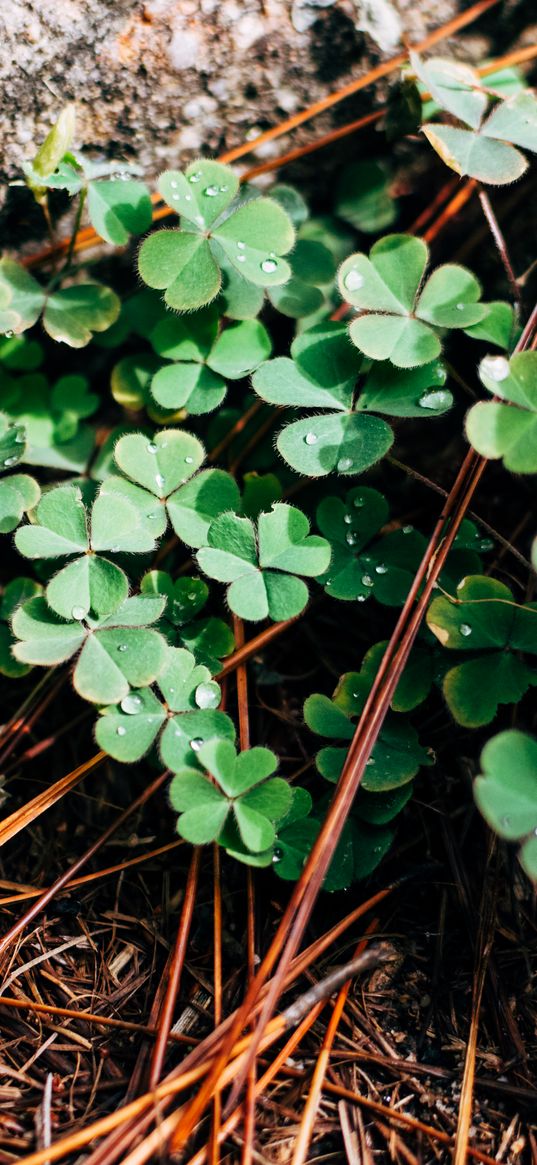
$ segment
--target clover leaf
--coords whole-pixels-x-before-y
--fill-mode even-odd
[[[301,510],[283,503],[275,503],[269,513],[260,513],[256,528],[253,522],[234,513],[224,513],[211,524],[207,537],[207,546],[198,551],[197,560],[202,570],[210,577],[229,584],[227,598],[231,610],[244,619],[255,621],[270,617],[277,622],[298,615],[308,602],[308,588],[300,576],[314,577],[325,572],[330,559],[330,545],[324,538],[309,534],[309,522]]]
[[[141,522],[146,519],[155,539],[165,531],[168,516],[175,532],[187,545],[197,547],[204,543],[211,521],[224,510],[238,507],[240,500],[238,487],[234,479],[224,471],[217,469],[199,470],[205,457],[205,451],[200,441],[194,436],[181,430],[166,429],[158,432],[150,439],[140,433],[126,434],[119,439],[115,448],[115,462],[129,481],[112,476],[105,481],[105,491],[121,492],[138,510]]]
[[[28,475],[16,473],[0,480],[0,533],[9,533],[17,527],[24,513],[36,505],[40,496],[40,489],[36,481]],[[0,475],[18,464],[25,451],[26,434],[24,426],[12,423],[4,414],[0,412]]]
[[[272,776],[277,767],[277,757],[267,748],[255,747],[237,754],[230,740],[211,740],[199,748],[198,759],[208,775],[206,776],[195,770],[180,771],[173,780],[170,789],[171,804],[180,814],[177,824],[178,832],[187,840],[199,846],[221,838],[229,818],[233,818],[244,846],[255,854],[266,850],[273,844],[275,836],[275,823],[284,816],[292,800],[291,789],[284,779]]]
[[[290,276],[290,267],[282,258],[294,245],[294,230],[290,219],[278,203],[268,198],[249,198],[243,201],[235,200],[238,190],[238,179],[231,169],[216,162],[202,160],[191,164],[184,172],[166,171],[159,180],[158,189],[168,206],[181,216],[181,229],[157,231],[143,242],[139,256],[139,268],[142,279],[151,287],[165,291],[165,301],[171,307],[185,312],[204,306],[216,297],[222,285],[220,255],[245,282],[264,288],[284,283]]]
[[[173,362],[160,366],[152,378],[151,392],[155,400],[166,409],[186,408],[190,414],[199,415],[213,410],[223,401],[226,391],[226,380],[240,379],[252,371],[270,355],[272,345],[267,331],[258,320],[247,320],[233,324],[218,332],[218,314],[212,308],[206,308],[182,319],[173,317],[162,320],[156,327],[150,337],[155,353]]]
[[[10,622],[17,607],[30,598],[40,595],[42,587],[31,578],[19,577],[11,580],[6,586],[0,600],[0,673],[10,678],[18,678],[25,675],[31,670],[30,665],[18,662],[11,653],[15,641],[11,629]]]
[[[283,458],[299,473],[314,476],[324,476],[333,471],[346,475],[355,475],[370,467],[388,451],[393,441],[393,433],[385,421],[355,411],[353,405],[355,386],[361,363],[348,341],[344,325],[328,322],[314,327],[296,338],[291,347],[292,359],[279,357],[260,366],[252,378],[253,387],[262,399],[276,405],[330,410],[289,424],[279,433],[277,447]]]
[[[14,536],[17,548],[25,557],[36,559],[75,558],[51,579],[46,590],[47,602],[55,613],[67,619],[83,620],[90,612],[93,618],[101,619],[113,612],[128,596],[128,581],[124,572],[115,564],[100,556],[100,552],[143,552],[153,549],[154,540],[139,521],[136,508],[126,499],[114,494],[101,494],[96,497],[89,516],[78,487],[66,485],[54,488],[44,494],[35,511],[35,521],[19,528]]]
[[[463,579],[456,592],[456,600],[441,596],[434,598],[427,613],[428,626],[444,648],[459,653],[455,666],[448,667],[442,683],[443,693],[451,713],[458,722],[468,727],[477,727],[488,723],[495,717],[499,705],[514,703],[520,700],[529,687],[537,684],[537,669],[529,666],[520,655],[525,653],[537,655],[537,604],[517,605],[510,590],[505,584],[485,576],[475,575]]]
[[[346,889],[355,881],[368,876],[379,864],[392,843],[395,831],[388,828],[378,828],[373,824],[365,824],[359,819],[354,807],[344,827],[323,883],[323,889],[328,892]],[[318,805],[312,815],[312,800],[306,789],[293,789],[294,798],[286,817],[277,825],[277,835],[272,858],[276,874],[284,880],[298,880],[321,828],[323,804]],[[402,808],[404,796],[406,802],[411,792],[411,785],[401,790],[395,790],[390,794],[378,794],[369,798],[379,804],[398,796]]]
[[[469,176],[486,183],[501,185],[515,181],[524,173],[528,165],[524,156],[515,146],[537,152],[537,103],[533,94],[525,90],[498,101],[484,120],[490,97],[481,88],[478,74],[466,64],[434,58],[423,63],[417,54],[410,54],[411,62],[415,72],[438,104],[465,124],[469,129],[436,123],[423,126],[422,131],[444,162],[458,174]]]
[[[490,402],[479,402],[471,408],[466,418],[466,430],[469,441],[482,456],[492,459],[502,459],[505,467],[513,472],[522,473],[537,473],[537,353],[532,350],[514,355],[509,361],[503,356],[487,356],[480,362],[479,373],[482,382],[488,390],[502,400]]]
[[[233,723],[227,715],[217,709],[221,699],[220,687],[211,677],[211,673],[206,666],[197,664],[193,655],[188,650],[166,646],[161,668],[156,680],[162,700],[148,687],[129,692],[117,704],[103,709],[95,729],[97,743],[116,759],[126,763],[132,763],[144,755],[157,740],[162,762],[174,771],[196,763],[203,742],[216,737],[234,740],[235,731]]]
[[[6,413],[15,425],[22,426],[25,432],[26,442],[22,449],[22,459],[30,464],[77,472],[83,472],[93,451],[95,440],[94,431],[82,422],[94,412],[99,402],[97,395],[90,392],[87,378],[74,374],[61,377],[52,388],[44,374],[34,372],[11,380],[2,387],[3,403]]]
[[[291,272],[289,280],[284,284],[268,289],[268,298],[279,312],[296,320],[310,315],[319,309],[325,301],[324,289],[332,283],[335,274],[336,264],[330,251],[323,243],[299,237],[289,261]]]
[[[153,682],[163,666],[166,648],[164,639],[158,632],[146,626],[160,618],[165,601],[157,596],[136,595],[125,599],[108,618],[65,621],[52,611],[43,597],[33,598],[16,609],[12,622],[13,631],[18,640],[13,649],[14,657],[21,662],[49,667],[65,662],[78,654],[73,675],[74,686],[79,695],[92,702],[106,704],[120,701],[128,694],[131,687],[145,686]]]
[[[398,606],[404,603],[426,545],[426,539],[410,526],[376,538],[381,528],[386,524],[389,514],[388,504],[382,494],[367,487],[358,487],[348,492],[344,501],[338,497],[326,496],[319,504],[316,517],[318,527],[331,543],[332,555],[329,569],[319,580],[324,586],[327,594],[338,599],[363,601],[372,596],[382,603],[391,606]]]
[[[173,581],[170,575],[160,570],[152,570],[143,577],[140,585],[142,593],[164,595],[167,603],[158,627],[171,645],[186,647],[194,656],[197,663],[206,665],[213,675],[220,670],[221,660],[233,651],[235,643],[231,628],[220,618],[210,616],[200,619],[196,618],[207,602],[209,591],[207,584],[199,578],[183,576]]]
[[[124,246],[129,240],[130,236],[144,233],[152,224],[152,209],[150,197],[146,185],[137,179],[131,178],[127,171],[108,180],[90,181],[88,185],[88,209],[90,220],[95,230],[105,241],[117,246]]]
[[[487,306],[478,303],[482,287],[467,268],[453,264],[446,264],[436,269],[423,285],[423,280],[429,257],[428,247],[423,240],[409,235],[395,234],[379,240],[371,249],[369,257],[360,253],[352,255],[342,264],[339,274],[340,293],[361,313],[350,325],[349,334],[358,349],[374,360],[389,360],[398,368],[411,368],[434,361],[441,352],[441,334],[445,329],[466,328],[481,321],[487,315]]]
[[[385,720],[377,742],[367,764],[361,787],[369,793],[386,793],[411,781],[421,766],[431,765],[431,758],[419,742],[417,733],[406,717],[390,712]],[[340,741],[349,741],[353,738],[357,720],[365,704],[370,686],[367,677],[360,673],[348,673],[341,677],[332,698],[319,694],[310,695],[304,703],[304,719],[311,731],[319,735]],[[317,754],[316,764],[319,771],[329,782],[336,782],[340,776],[347,753],[346,746],[326,746]]]
[[[339,217],[361,232],[375,234],[391,226],[397,216],[397,204],[390,190],[390,178],[384,165],[376,160],[352,163],[344,168],[340,174],[336,190],[335,203],[335,211]]]
[[[81,348],[88,344],[94,332],[102,332],[112,325],[119,315],[120,301],[117,295],[110,289],[94,282],[79,283],[47,292],[30,273],[12,260],[2,259],[0,263],[0,330],[18,334],[33,325],[43,312],[43,328],[56,342],[63,342],[74,348]]]
[[[518,857],[526,873],[533,881],[537,881],[537,741],[531,736],[517,730],[506,730],[488,741],[481,754],[481,773],[474,782],[474,796],[480,811],[491,828],[501,837],[509,841],[522,842]]]

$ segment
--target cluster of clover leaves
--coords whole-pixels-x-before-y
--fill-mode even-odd
[[[96,706],[96,743],[118,762],[159,761],[174,774],[169,791],[179,833],[196,846],[216,841],[239,860],[297,879],[313,844],[385,648],[384,641],[371,643],[358,671],[343,674],[332,697],[318,692],[305,699],[304,722],[313,739],[322,738],[312,793],[278,776],[279,758],[265,746],[236,752],[234,719],[223,709],[219,674],[236,641],[219,603],[245,622],[283,621],[300,616],[310,601],[310,579],[318,599],[401,608],[427,545],[425,535],[392,519],[385,495],[354,480],[389,454],[401,422],[433,420],[453,407],[443,350],[457,331],[487,347],[478,372],[487,397],[469,408],[466,437],[478,452],[519,474],[537,474],[537,352],[512,353],[521,329],[509,302],[483,302],[481,284],[466,267],[450,263],[431,269],[426,242],[403,232],[378,237],[367,253],[355,250],[357,233],[377,235],[396,224],[398,209],[386,164],[370,160],[346,167],[337,186],[333,216],[311,217],[302,196],[290,186],[275,185],[267,197],[217,161],[201,160],[161,175],[157,193],[179,221],[144,237],[137,258],[143,288],[123,298],[75,269],[73,247],[47,284],[11,258],[0,259],[0,532],[10,535],[29,572],[4,586],[0,603],[0,671],[13,680],[35,667],[70,666],[75,692]],[[431,749],[421,741],[412,716],[438,688],[454,720],[465,729],[489,725],[501,705],[518,703],[537,680],[537,603],[520,604],[506,585],[484,573],[482,555],[495,547],[488,534],[467,520],[461,526],[332,861],[324,886],[335,891],[372,872],[394,840],[395,820],[409,800],[417,773],[435,762]],[[527,166],[517,147],[537,149],[536,98],[511,73],[482,81],[466,64],[411,56],[412,75],[429,95],[423,132],[450,167],[484,182],[512,182]],[[24,174],[30,193],[49,213],[55,198],[71,196],[104,241],[120,247],[149,229],[153,215],[149,191],[131,168],[94,164],[74,146],[74,114],[66,108]],[[537,743],[522,732],[506,731],[486,745],[474,793],[481,812],[501,836],[522,842],[521,863],[537,878]],[[101,368],[119,348],[108,375],[117,425],[98,430],[102,397],[97,381],[71,365],[52,383],[43,372],[48,343],[32,329],[40,317],[47,336],[75,350],[92,342]],[[404,108],[390,101],[387,132],[412,128],[414,81],[403,79]],[[275,312],[296,323],[288,354],[282,354]],[[277,422],[276,460],[270,435],[249,454],[253,433]],[[310,485],[316,487],[304,509],[285,498]],[[213,465],[233,428],[228,471]],[[342,297],[353,314],[349,324],[331,319]]]

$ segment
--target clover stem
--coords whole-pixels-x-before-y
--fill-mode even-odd
[[[493,209],[488,195],[484,189],[480,188],[478,194],[480,203],[504,267],[515,302],[514,307],[517,318],[519,317],[522,303],[521,290],[515,275],[509,255],[506,242]]]

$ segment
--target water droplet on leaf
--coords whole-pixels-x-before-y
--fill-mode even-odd
[[[163,488],[165,484],[165,480],[162,474],[158,473],[155,476],[155,482],[158,488],[162,489]]]
[[[71,613],[74,620],[80,620],[84,618],[86,614],[85,608],[81,606],[73,606]]]
[[[203,682],[198,685],[195,691],[195,701],[198,707],[204,709],[213,708],[217,708],[220,701],[220,691],[218,685],[214,682]]]
[[[344,279],[344,285],[347,290],[352,291],[360,289],[364,283],[364,276],[354,269],[349,270]]]
[[[434,410],[443,407],[451,402],[450,394],[446,391],[438,390],[433,390],[424,393],[419,399],[418,403],[421,408]]]
[[[143,704],[142,698],[138,695],[133,693],[130,693],[124,697],[121,702],[121,709],[126,713],[131,715],[139,712]]]
[[[413,532],[414,528],[412,525],[406,525],[402,527],[402,532],[405,536]]]
[[[481,369],[484,375],[497,382],[505,380],[510,375],[510,370],[508,360],[503,356],[496,356],[494,357],[485,357],[481,363]]]
[[[190,741],[190,746],[193,751],[199,751],[203,744],[203,738],[195,738]]]
[[[351,458],[343,457],[338,461],[337,466],[337,470],[340,472],[344,472],[352,467],[353,462]]]
[[[277,268],[277,263],[275,259],[267,258],[261,262],[261,270],[266,273],[273,273]]]
[[[245,249],[246,244],[242,241],[237,241],[237,247],[240,251],[241,250]]]
[[[369,588],[374,586],[374,579],[368,574],[364,574],[361,579],[362,585]]]
[[[219,190],[217,186],[212,185],[205,188],[204,192],[203,192],[205,196],[210,197],[218,196]]]
[[[459,628],[461,636],[466,637],[470,636],[472,633],[472,629],[470,625],[466,623],[462,623]]]
[[[124,726],[120,725],[116,727],[116,734],[119,736],[124,736],[126,733],[126,729]]]
[[[376,573],[381,575],[385,575],[388,571],[388,567],[384,564],[383,563],[379,563],[375,568]]]
[[[127,645],[125,644],[119,644],[117,650],[119,651],[118,652],[122,653],[126,651],[127,649]]]
[[[147,452],[151,454],[156,454],[158,451],[158,447],[156,443],[154,442],[149,442],[146,447]]]
[[[304,438],[304,442],[308,445],[311,446],[317,443],[318,437],[312,432],[307,432]]]

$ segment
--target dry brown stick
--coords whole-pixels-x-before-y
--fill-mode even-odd
[[[106,758],[106,754],[101,751],[63,777],[23,806],[11,814],[0,823],[0,847],[13,838],[21,830],[29,825],[45,812],[68,792],[83,780],[87,773],[93,770]]]
[[[175,945],[169,971],[166,991],[158,1024],[158,1035],[154,1046],[149,1075],[149,1089],[154,1090],[162,1073],[177,994],[179,990],[186,954],[192,921],[197,890],[201,856],[201,848],[195,847],[193,851]]]
[[[219,845],[217,841],[213,845],[213,876],[214,920],[213,929],[214,939],[213,962],[214,994],[214,1027],[216,1028],[221,1024],[223,1011],[222,1000],[222,904],[221,881],[221,862]],[[218,1090],[214,1096],[209,1148],[210,1158],[210,1165],[218,1165],[219,1159],[219,1134],[221,1122],[221,1096]]]

